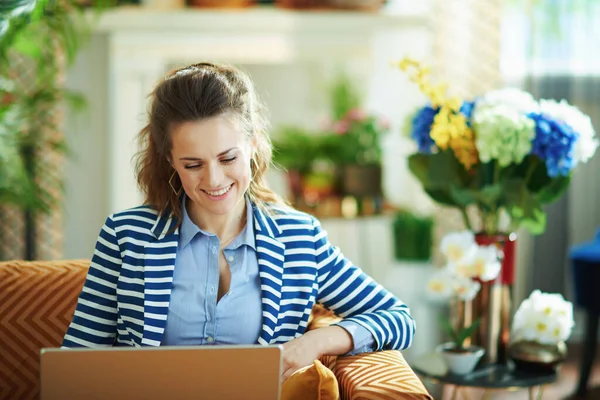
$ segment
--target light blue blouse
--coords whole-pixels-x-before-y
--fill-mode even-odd
[[[215,234],[203,231],[192,222],[186,210],[184,197],[182,203],[183,218],[181,224],[177,254],[174,268],[173,283],[165,331],[161,345],[249,344],[256,344],[262,327],[262,314],[260,282],[254,235],[252,203],[246,198],[247,211],[246,215],[247,221],[243,231],[223,250],[231,271],[231,283],[229,292],[217,302],[219,279],[218,259],[220,244],[219,238]],[[350,321],[342,321],[339,325],[348,331],[354,340],[354,348],[350,355],[373,350],[374,338],[368,330]]]

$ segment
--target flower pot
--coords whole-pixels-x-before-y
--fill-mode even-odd
[[[511,344],[509,350],[509,354],[514,362],[516,367],[524,371],[539,372],[553,372],[559,364],[563,362],[567,354],[567,349],[566,344],[562,341],[555,344],[543,344],[533,341],[527,341],[523,340]]]
[[[344,165],[341,170],[341,190],[343,195],[348,195],[358,197],[376,197],[381,195],[382,191],[382,173],[380,165],[373,164],[371,165]]]
[[[457,350],[454,343],[444,343],[437,347],[436,351],[440,352],[450,372],[457,375],[463,375],[472,372],[485,352],[484,348],[477,346],[471,346],[465,350]]]

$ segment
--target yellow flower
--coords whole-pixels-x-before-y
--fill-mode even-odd
[[[446,82],[434,85],[429,82],[430,68],[422,65],[416,60],[406,57],[398,63],[401,70],[408,73],[409,77],[430,100],[433,108],[440,108],[431,127],[430,136],[441,150],[445,150],[450,147],[461,164],[468,170],[478,161],[478,154],[476,149],[473,131],[467,125],[466,118],[460,112],[462,101],[458,96],[448,97],[447,92],[448,88]]]

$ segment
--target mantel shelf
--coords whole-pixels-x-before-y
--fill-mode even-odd
[[[369,13],[345,11],[296,11],[267,6],[259,6],[241,10],[188,8],[173,10],[159,10],[129,6],[116,8],[103,13],[96,28],[97,32],[113,33],[118,32],[167,32],[178,33],[187,32],[200,33],[204,32],[232,34],[247,32],[266,34],[272,33],[291,34],[299,33],[324,34],[338,34],[364,32],[372,32],[376,30],[426,23],[427,15],[417,10],[394,12],[383,11],[376,13]]]

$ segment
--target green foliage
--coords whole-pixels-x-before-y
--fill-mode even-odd
[[[357,89],[353,84],[350,77],[343,71],[341,71],[335,76],[337,76],[332,85],[330,95],[332,114],[332,118],[335,120],[339,120],[345,117],[350,110],[360,107],[360,96]]]
[[[273,142],[273,158],[274,162],[288,170],[295,170],[303,174],[310,172],[314,161],[324,156],[324,138],[317,133],[310,132],[299,127],[291,126],[281,127]]]
[[[426,193],[435,201],[443,205],[454,207],[464,211],[471,205],[478,208],[482,217],[481,225],[488,234],[498,232],[498,213],[503,210],[511,217],[512,229],[522,226],[533,234],[540,234],[544,232],[546,224],[546,215],[542,207],[556,200],[567,190],[571,176],[550,178],[545,165],[535,155],[529,155],[519,164],[501,168],[494,162],[476,165],[471,171],[467,171],[454,155],[453,151],[449,150],[431,154],[416,153],[409,157],[409,169],[422,185]],[[470,230],[470,223],[467,219],[467,225]]]
[[[90,22],[79,2],[75,0],[8,0],[0,3],[0,149],[0,203],[11,204],[25,210],[47,212],[57,202],[50,190],[43,189],[35,183],[42,177],[47,182],[53,182],[52,176],[40,166],[38,158],[41,152],[55,151],[61,153],[67,153],[67,146],[60,133],[62,120],[56,115],[63,105],[74,111],[80,110],[85,104],[83,97],[64,88],[62,82],[65,69],[74,60],[78,50],[91,33]],[[62,190],[62,180],[54,180],[53,188]]]
[[[427,261],[431,259],[431,250],[433,246],[433,232],[434,220],[430,217],[420,217],[409,211],[398,211],[395,215],[393,223],[394,242],[395,258],[398,260]]]
[[[464,343],[467,338],[471,337],[481,323],[481,319],[479,318],[470,325],[466,327],[454,328],[450,322],[445,316],[441,316],[440,321],[443,331],[450,337],[455,346],[456,350],[466,350]]]

